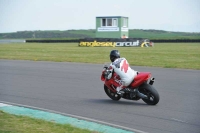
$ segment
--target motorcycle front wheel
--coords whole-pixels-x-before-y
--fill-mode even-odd
[[[113,92],[109,89],[108,88],[104,83],[104,89],[105,93],[109,96],[107,97],[110,97],[112,100],[117,101],[121,99],[121,96]]]
[[[158,103],[160,98],[159,99],[159,95],[155,88],[151,85],[146,83],[143,84],[143,85],[139,87],[140,94],[141,93],[142,93],[148,97],[148,99],[142,99],[143,101],[149,105],[156,105]]]

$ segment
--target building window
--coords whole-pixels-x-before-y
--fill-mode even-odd
[[[107,26],[112,26],[112,19],[107,19]]]
[[[117,18],[102,18],[101,21],[101,26],[104,27],[117,27]]]
[[[106,19],[102,19],[102,26],[106,26]]]
[[[127,20],[127,18],[123,18],[123,27],[128,27]]]
[[[113,26],[116,26],[117,28],[117,19],[115,17],[113,20]]]

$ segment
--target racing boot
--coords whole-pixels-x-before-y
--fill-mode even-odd
[[[116,90],[118,95],[120,95],[122,97],[123,96],[125,92],[123,91],[121,87],[117,87]]]

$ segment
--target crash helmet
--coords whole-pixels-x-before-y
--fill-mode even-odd
[[[120,54],[118,50],[112,50],[110,53],[110,58],[111,62],[115,62],[113,61],[117,58],[120,58]]]

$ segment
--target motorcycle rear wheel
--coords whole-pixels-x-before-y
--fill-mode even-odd
[[[108,88],[105,84],[104,86],[104,90],[105,92],[108,96],[108,98],[109,96],[112,100],[117,101],[121,99],[121,96],[113,92],[109,89]]]
[[[146,83],[144,83],[141,87],[140,85],[139,91],[145,95],[147,95],[148,99],[142,99],[143,101],[149,105],[156,105],[159,101],[160,97],[159,99],[159,95],[157,91],[153,86]]]

